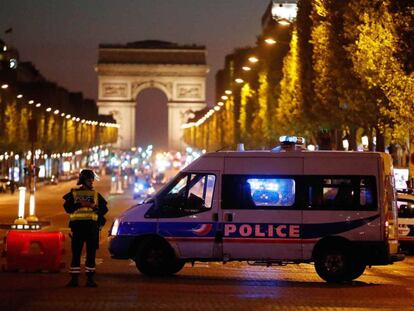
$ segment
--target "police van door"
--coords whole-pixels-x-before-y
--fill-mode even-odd
[[[302,259],[301,231],[302,213],[297,197],[298,187],[295,176],[300,175],[303,162],[301,158],[284,159],[274,158],[255,159],[247,158],[230,158],[225,161],[225,173],[222,177],[223,249],[224,259],[234,260],[239,259],[263,261],[276,260],[289,260]]]
[[[183,172],[177,175],[177,177],[163,189],[157,199],[158,211],[158,231],[159,235],[165,238],[179,254],[180,258],[212,258],[221,255],[221,249],[215,248],[215,241],[218,216],[217,212],[219,201],[219,172],[210,171],[206,172]]]

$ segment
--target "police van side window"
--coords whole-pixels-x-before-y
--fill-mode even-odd
[[[212,206],[216,176],[211,174],[202,174],[188,173],[180,176],[163,190],[157,198],[156,204],[149,212],[146,217],[153,218],[165,218],[182,217],[210,210]]]
[[[308,209],[331,210],[376,210],[375,198],[376,196],[375,182],[375,178],[371,176],[362,177],[356,176],[305,176],[305,184],[307,188],[308,203],[307,205]]]
[[[414,218],[414,201],[406,199],[398,199],[397,205],[398,207],[398,217],[403,218]]]
[[[223,209],[265,209],[286,208],[293,207],[295,204],[296,183],[294,178],[273,176],[258,176],[236,175],[223,175],[222,204]]]

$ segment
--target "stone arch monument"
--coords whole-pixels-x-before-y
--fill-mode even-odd
[[[99,44],[99,56],[96,68],[98,76],[98,105],[100,114],[112,114],[120,126],[117,147],[127,149],[135,146],[135,115],[137,95],[146,88],[156,88],[160,90],[166,95],[168,102],[168,144],[170,150],[183,150],[185,146],[182,140],[182,133],[181,126],[193,112],[206,107],[206,76],[209,69],[206,63],[206,50],[204,46],[186,45],[180,45],[168,42],[151,40],[128,43],[124,45],[114,44]]]

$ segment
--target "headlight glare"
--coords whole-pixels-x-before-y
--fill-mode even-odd
[[[116,218],[112,226],[111,231],[111,236],[116,236],[118,234],[119,224],[119,220],[117,219]]]

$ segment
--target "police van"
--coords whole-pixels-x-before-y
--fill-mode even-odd
[[[392,161],[388,154],[371,152],[307,151],[300,146],[301,138],[283,137],[281,145],[270,151],[224,151],[205,154],[186,167],[151,199],[126,211],[115,219],[110,231],[109,251],[114,259],[134,259],[139,272],[148,275],[167,275],[176,273],[181,270],[186,262],[241,261],[263,265],[315,262],[316,273],[327,282],[341,282],[356,279],[364,272],[366,266],[390,264],[404,258],[398,251],[398,230],[395,191],[393,184]]]
[[[414,251],[414,189],[402,189],[397,192],[398,221],[399,242],[402,249],[406,251]]]

